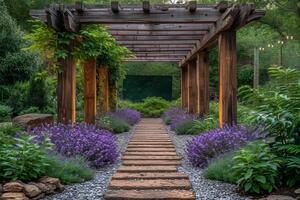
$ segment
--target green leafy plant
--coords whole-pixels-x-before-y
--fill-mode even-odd
[[[6,122],[11,120],[12,110],[12,108],[8,106],[4,105],[1,105],[0,103],[0,122]]]
[[[188,119],[180,123],[176,126],[175,132],[179,135],[188,135],[195,134],[194,129],[193,131],[192,127],[194,123],[194,120],[192,119]]]
[[[15,138],[16,144],[5,144],[0,147],[0,179],[5,180],[15,180],[30,181],[38,178],[46,174],[46,170],[49,165],[46,161],[46,150],[51,148],[51,144],[48,138],[45,139],[40,146],[32,142],[36,139],[32,136],[24,135],[19,138]]]
[[[237,178],[231,173],[231,169],[234,165],[234,163],[233,159],[234,153],[230,153],[232,154],[223,155],[218,158],[211,163],[210,163],[208,167],[205,171],[204,176],[209,179],[227,182],[231,183],[235,183],[237,182]]]
[[[266,192],[270,193],[275,188],[278,183],[279,169],[279,161],[275,154],[270,151],[269,145],[262,141],[258,141],[250,143],[247,147],[242,149],[237,152],[233,159],[235,163],[232,168],[232,172],[234,176],[238,179],[237,184],[247,192],[260,194]]]
[[[86,162],[84,158],[80,157],[68,158],[58,155],[54,155],[46,157],[48,165],[45,175],[58,178],[65,184],[79,183],[90,180],[94,177],[95,173],[95,170],[89,167],[88,163]]]
[[[0,150],[2,146],[6,144],[15,144],[16,142],[14,138],[17,132],[18,133],[19,133],[23,131],[21,127],[19,125],[15,124],[13,124],[9,122],[10,123],[0,123]]]
[[[37,107],[33,106],[34,107],[30,107],[26,109],[21,111],[19,114],[19,115],[23,115],[33,113],[39,113],[40,111],[41,110]]]

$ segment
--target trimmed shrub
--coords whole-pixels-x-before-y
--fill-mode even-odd
[[[230,153],[232,154],[222,155],[218,158],[210,163],[204,173],[205,178],[211,179],[212,180],[216,180],[225,182],[234,183],[234,185],[237,181],[237,179],[231,172],[231,168],[233,167],[234,163],[233,158],[234,154]]]
[[[212,158],[216,157],[221,154],[231,151],[243,145],[248,141],[257,137],[256,134],[251,132],[246,128],[242,126],[235,126],[231,127],[227,126],[228,127],[214,129],[207,132],[201,135],[195,137],[187,143],[186,150],[186,154],[189,161],[193,166],[198,167],[205,167],[209,162]]]
[[[0,122],[7,122],[11,120],[12,110],[12,108],[8,106],[4,105],[1,105],[0,103]]]
[[[44,109],[47,106],[48,102],[46,84],[45,80],[43,77],[39,77],[36,75],[34,76],[32,76],[29,83],[29,88],[27,98],[27,105],[32,107],[36,107],[40,110]]]
[[[68,158],[58,155],[47,156],[47,162],[49,163],[49,167],[47,168],[46,175],[52,177],[58,178],[65,184],[79,183],[90,180],[94,177],[96,171],[89,167],[87,163],[84,158],[80,157]]]
[[[196,118],[195,117],[195,116],[185,113],[185,114],[178,115],[172,118],[170,126],[171,130],[175,131],[178,125],[186,121],[190,121]]]
[[[113,163],[117,158],[119,154],[117,143],[115,138],[112,133],[106,130],[102,130],[97,128],[93,125],[89,125],[81,123],[83,124],[69,125],[57,124],[47,125],[40,127],[35,128],[29,132],[38,136],[38,140],[41,140],[47,134],[54,145],[54,149],[58,152],[68,157],[71,156],[82,156],[88,160],[92,166],[99,167],[103,167]]]

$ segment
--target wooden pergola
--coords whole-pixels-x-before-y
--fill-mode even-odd
[[[42,20],[55,30],[59,32],[77,32],[83,24],[101,24],[108,25],[109,32],[116,38],[117,42],[134,52],[135,56],[127,61],[173,61],[178,62],[182,72],[181,90],[182,98],[182,107],[187,108],[190,113],[196,113],[201,116],[208,112],[209,106],[209,50],[217,44],[219,51],[219,102],[220,124],[221,128],[224,124],[235,124],[237,120],[237,77],[236,32],[239,28],[252,21],[260,19],[266,13],[261,10],[256,10],[253,4],[235,4],[224,2],[217,4],[198,4],[194,1],[184,5],[151,5],[146,1],[140,6],[122,6],[117,2],[112,2],[110,6],[104,5],[86,5],[79,3],[72,5],[52,5],[42,10],[31,10],[31,16]],[[75,121],[75,69],[74,60],[71,56],[61,61],[64,69],[58,76],[58,96],[59,120],[64,122]],[[85,121],[89,123],[95,123],[96,109],[96,64],[95,59],[90,59],[84,63],[84,85]],[[108,99],[107,85],[106,81],[107,72],[99,71],[103,78],[101,91],[103,91],[101,98],[100,107],[107,109]]]

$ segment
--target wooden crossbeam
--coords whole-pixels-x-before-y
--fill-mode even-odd
[[[83,24],[97,23],[102,24],[117,24],[121,23],[132,24],[145,24],[158,23],[162,24],[175,23],[186,23],[190,24],[197,23],[212,23],[216,22],[220,15],[219,11],[213,10],[206,11],[198,9],[198,10],[192,13],[186,11],[186,10],[179,9],[177,10],[157,11],[153,11],[149,14],[142,12],[144,11],[139,11],[125,12],[119,11],[117,15],[115,13],[107,12],[103,12],[85,11],[83,16],[78,17],[78,21]]]
[[[121,44],[121,45],[126,47],[129,48],[161,48],[178,49],[190,49],[194,47],[196,45],[188,44]]]
[[[163,44],[167,45],[174,44],[172,45],[183,44],[181,45],[188,44],[196,44],[198,40],[173,40],[169,41],[116,41],[120,44],[127,45],[156,45],[154,44],[159,45]]]
[[[152,31],[150,32],[159,31],[207,31],[211,28],[209,27],[213,24],[200,24],[202,23],[194,24],[129,24],[123,23],[125,24],[110,24],[109,26],[109,30],[112,31]]]
[[[180,52],[184,52],[186,55],[190,50],[190,48],[176,48],[178,49],[174,48],[151,48],[153,47],[145,48],[133,47],[129,47],[127,48],[134,52],[174,52],[172,53]]]
[[[206,31],[135,31],[137,30],[131,31],[120,31],[110,30],[109,32],[114,36],[202,36],[208,32]]]
[[[133,54],[137,57],[167,57],[165,56],[172,57],[182,57],[186,55],[182,53],[154,53],[156,52],[149,53],[145,53],[137,52]]]
[[[116,40],[119,41],[169,41],[176,40],[174,41],[183,40],[198,40],[202,39],[203,35],[197,35],[195,36],[115,36]]]
[[[220,33],[229,30],[234,30],[254,20],[256,20],[264,16],[265,12],[263,11],[255,11],[253,4],[244,4],[242,5],[235,5],[226,10],[218,20],[215,24],[203,38],[202,40],[197,42],[196,46],[192,49],[190,53],[186,55],[186,57],[179,62],[180,67],[181,66],[186,65],[188,61],[194,59],[197,53],[198,52],[207,48],[213,44],[214,44]]]
[[[147,51],[143,50],[145,51],[137,50],[133,50],[131,51],[135,52],[135,54],[160,54],[162,55],[167,54],[167,55],[174,54],[186,55],[188,52],[189,51],[176,50],[178,51],[174,50],[162,51],[161,50],[151,51]]]
[[[202,40],[202,41],[197,42],[196,47],[194,47],[188,55],[179,63],[181,67],[182,66],[185,65],[187,62],[191,60],[195,57],[197,52],[206,48],[210,45],[216,40],[219,33],[228,29],[233,25],[235,18],[237,15],[239,11],[237,6],[233,6],[224,13],[216,23],[204,37]]]

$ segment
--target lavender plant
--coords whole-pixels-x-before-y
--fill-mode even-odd
[[[183,115],[187,113],[186,112],[184,109],[177,107],[173,107],[169,109],[164,112],[161,117],[164,121],[166,124],[170,125],[172,121],[172,119],[176,117],[177,116]]]
[[[116,141],[116,139],[111,132],[104,130],[98,129],[93,125],[81,124],[71,125],[65,125],[58,123],[59,124],[47,125],[30,130],[30,134],[37,135],[37,141],[42,141],[46,134],[54,145],[54,149],[58,152],[66,156],[71,157],[79,155],[85,157],[89,161],[92,166],[97,167],[102,167],[111,164],[116,160],[119,155],[118,147]]]
[[[131,125],[133,125],[137,123],[138,123],[141,118],[141,116],[140,112],[137,111],[133,109],[127,108],[123,108],[125,109],[119,109],[115,111],[112,115],[126,122]]]
[[[246,144],[250,140],[257,138],[257,133],[249,131],[246,127],[240,126],[225,126],[227,127],[214,129],[200,135],[192,138],[192,140],[187,143],[186,150],[186,154],[189,161],[193,166],[198,167],[205,167],[209,162],[212,158],[216,157],[221,154],[231,151]]]

